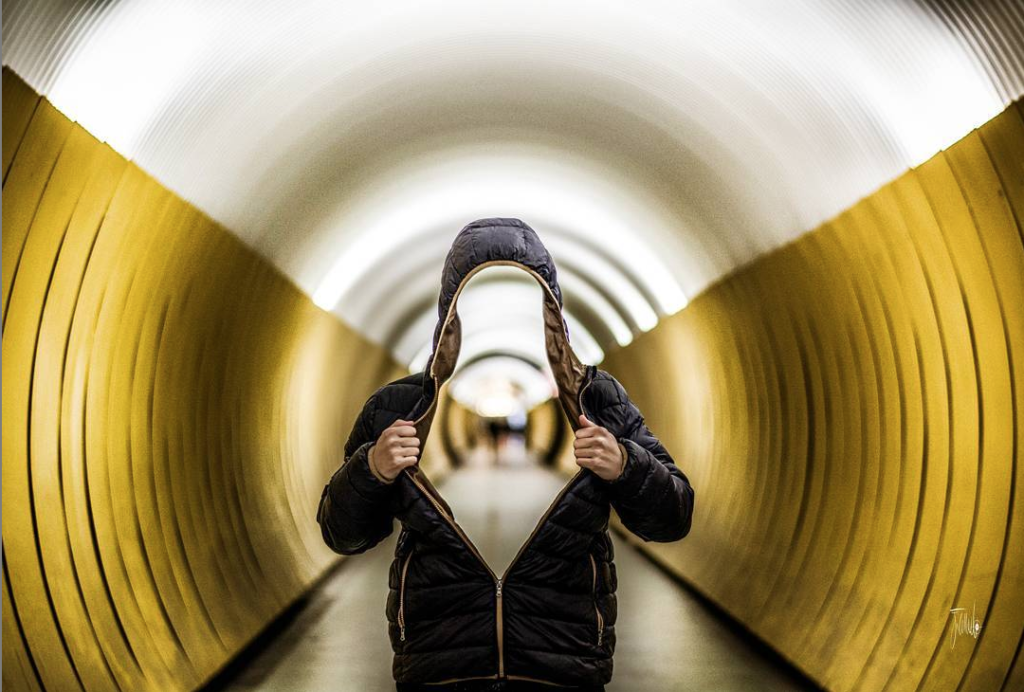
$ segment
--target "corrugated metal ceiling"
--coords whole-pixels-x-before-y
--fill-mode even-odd
[[[322,0],[300,3],[240,2],[66,2],[40,0],[3,4],[3,61],[65,112],[263,253],[315,299],[409,362],[420,357],[429,337],[441,260],[461,225],[482,216],[518,216],[542,233],[566,274],[568,307],[595,339],[591,357],[642,332],[728,271],[805,232],[995,115],[1024,91],[1024,7],[1010,0],[971,3],[838,1],[536,2],[348,3]]]

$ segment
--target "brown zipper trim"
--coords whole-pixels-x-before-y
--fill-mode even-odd
[[[499,663],[498,678],[505,676],[504,668],[503,645],[503,615],[502,584],[503,576],[497,580],[496,591],[496,620],[497,638],[499,657]]]
[[[592,567],[593,581],[592,589],[594,610],[596,614],[597,628],[598,631],[597,642],[598,647],[602,645],[604,625],[603,618],[597,603],[597,568],[595,559],[592,553],[588,553]]]
[[[431,493],[422,485],[422,481],[411,472],[409,474],[414,483],[427,497],[444,519],[449,523],[471,551],[491,574],[495,580],[497,577],[492,569],[484,559],[476,547],[462,529],[448,513]],[[405,467],[402,471],[409,471],[410,467]]]
[[[534,681],[556,686],[565,686],[558,683],[520,676],[506,676],[504,672],[502,587],[504,579],[515,562],[529,544],[552,510],[575,480],[580,476],[585,469],[581,468],[564,486],[550,505],[501,577],[497,577],[493,570],[480,554],[473,543],[454,520],[442,508],[433,497],[420,484],[416,476],[409,474],[415,485],[421,489],[442,516],[455,530],[496,581],[496,619],[497,639],[499,655],[499,673],[495,676],[477,676],[469,678],[455,678],[436,683],[426,684],[438,684],[473,679],[487,679],[508,677]],[[406,467],[404,472],[410,468]]]
[[[491,680],[498,679],[502,676],[494,675],[488,675],[484,676],[473,676],[450,678],[438,681],[421,682],[416,684],[429,685],[444,685],[456,682],[475,680]],[[554,687],[579,687],[575,685],[569,685],[532,677],[517,675],[509,675],[504,677],[511,680],[517,680],[530,681]]]
[[[434,681],[418,683],[415,684],[430,685],[443,685],[462,681],[488,679],[498,679],[499,676],[495,675],[489,675],[485,676],[475,676],[451,678],[438,681]]]
[[[532,541],[552,510],[585,469],[581,467],[559,491],[501,576],[497,575],[467,535],[435,496],[424,485],[418,474],[426,477],[418,466],[414,468],[406,466],[403,470],[428,499],[494,579],[496,588],[496,623],[499,664],[497,676],[477,676],[473,678],[455,678],[441,682],[452,682],[465,679],[483,679],[515,677],[557,686],[565,686],[558,683],[519,676],[504,676],[502,584],[520,556]],[[466,282],[478,271],[489,265],[510,265],[519,267],[537,278],[550,297],[557,302],[549,285],[535,271],[516,261],[504,260],[492,260],[478,265],[463,278],[453,297],[446,316],[438,343],[442,344],[444,333],[452,319],[457,301]],[[429,373],[434,383],[434,391],[431,403],[427,410],[413,422],[414,427],[435,410],[440,393],[440,383],[434,371],[436,360],[432,359]],[[593,382],[593,377],[576,393],[580,411],[586,415],[582,402],[583,391]],[[585,375],[589,365],[582,364]],[[570,421],[574,430],[578,421]]]
[[[552,510],[558,503],[565,493],[582,474],[585,469],[580,468],[572,478],[566,483],[546,510],[501,577],[497,577],[494,571],[484,559],[475,546],[454,519],[447,514],[431,494],[424,489],[415,475],[409,474],[415,485],[421,489],[443,518],[448,522],[485,567],[495,580],[496,588],[496,623],[499,658],[499,667],[498,678],[506,677],[504,673],[502,588],[504,579],[525,549],[532,541]],[[405,467],[402,471],[408,471],[410,467]],[[580,392],[588,386],[589,382]],[[555,685],[559,683],[547,683]]]
[[[449,523],[471,551],[488,571],[496,583],[496,622],[499,662],[498,678],[506,677],[504,672],[502,587],[504,580],[521,555],[532,541],[552,510],[558,503],[565,493],[582,474],[585,469],[581,468],[570,478],[547,508],[529,536],[519,549],[513,559],[499,578],[455,520],[445,511],[434,497],[424,488],[416,475],[411,471],[411,467],[406,467],[402,470],[407,473],[417,487],[421,489],[443,518]],[[594,382],[592,377],[579,391],[578,398],[581,411],[589,417],[583,407],[582,400],[583,392]],[[435,398],[439,392],[435,389]]]
[[[561,489],[540,519],[527,539],[520,547],[518,552],[497,582],[498,590],[497,606],[498,610],[498,638],[499,660],[499,677],[505,677],[504,670],[504,664],[502,612],[501,590],[503,582],[520,555],[524,552],[546,520],[551,511],[558,503],[565,493],[582,474],[585,469],[581,468]]]
[[[559,683],[537,678],[519,675],[507,675],[507,679],[530,681],[554,687],[571,687],[575,688],[579,686],[576,685],[570,685]]]
[[[399,600],[398,621],[400,628],[400,641],[406,641],[406,629],[404,615],[404,598],[406,575],[415,547],[415,544],[406,557],[401,570]]]
[[[500,624],[501,608],[501,602],[500,598],[501,586],[521,555],[530,544],[541,527],[545,522],[550,513],[559,502],[566,492],[583,473],[584,468],[580,468],[561,489],[545,511],[526,540],[520,547],[513,559],[506,568],[498,582],[498,611]],[[503,627],[499,624],[499,677],[504,677],[504,664],[502,634]],[[582,400],[583,391],[592,383],[592,379],[578,391],[578,399],[581,411],[583,411]]]

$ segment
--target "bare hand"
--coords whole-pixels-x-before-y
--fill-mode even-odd
[[[369,462],[377,472],[389,480],[394,480],[405,467],[415,464],[418,459],[420,442],[416,435],[416,430],[411,421],[398,419],[382,432],[376,443],[369,449]]]
[[[588,468],[604,480],[611,481],[617,479],[622,472],[626,461],[617,439],[605,428],[597,425],[581,414],[579,418],[580,426],[575,432],[574,451],[576,462],[581,467]]]

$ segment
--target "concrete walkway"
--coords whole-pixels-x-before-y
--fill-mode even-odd
[[[613,680],[607,687],[609,692],[700,690],[803,690],[808,688],[734,632],[699,601],[613,532],[618,578],[619,615]],[[383,613],[387,595],[387,572],[400,526],[390,537],[366,554],[348,559],[310,598],[306,606],[267,647],[228,682],[227,690],[389,692],[395,689],[391,673],[391,652]],[[530,466],[518,465],[498,468],[470,467],[455,472],[439,486],[460,523],[497,574],[504,570],[566,480],[553,472]]]

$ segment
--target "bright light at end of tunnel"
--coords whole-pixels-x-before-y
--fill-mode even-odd
[[[480,324],[479,328],[464,332],[458,361],[468,361],[481,353],[496,352],[516,353],[548,367],[545,351],[545,343],[539,305],[536,318],[522,319],[513,319],[494,311],[474,314],[460,308],[459,313],[465,323]],[[571,346],[583,363],[596,364],[604,360],[604,351],[585,327],[570,314],[564,313],[569,329]],[[427,340],[407,365],[411,373],[423,370],[432,351],[432,336],[424,335]],[[499,324],[490,327],[481,325],[491,314]]]
[[[527,411],[559,394],[550,370],[541,370],[520,359],[509,356],[493,356],[475,362],[459,370],[449,382],[449,391],[453,399],[484,417],[506,417],[518,411]]]
[[[479,397],[475,403],[475,409],[478,414],[485,417],[506,417],[521,409],[518,401],[513,395],[503,392],[492,392]]]

